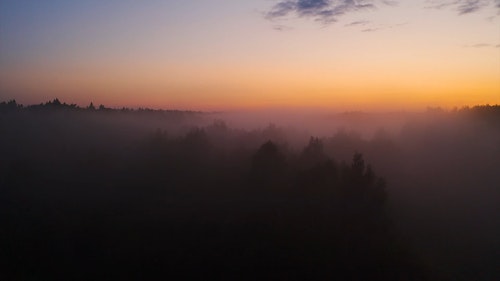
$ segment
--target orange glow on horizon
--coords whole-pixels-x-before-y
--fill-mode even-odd
[[[429,106],[448,108],[486,104],[500,104],[500,43],[498,35],[499,17],[494,17],[496,6],[492,5],[462,17],[452,11],[430,10],[415,2],[406,2],[365,13],[348,13],[338,21],[324,27],[300,17],[284,22],[290,29],[278,31],[272,28],[274,24],[256,14],[255,9],[269,5],[266,1],[228,2],[223,10],[207,1],[197,2],[195,6],[204,8],[195,13],[191,8],[194,2],[161,2],[145,4],[134,0],[127,4],[119,2],[111,4],[72,2],[67,8],[69,14],[74,13],[74,21],[49,12],[57,9],[40,9],[48,3],[41,3],[39,7],[12,6],[21,16],[29,9],[39,12],[38,17],[17,17],[3,11],[5,32],[0,32],[0,100],[15,99],[24,104],[35,104],[55,98],[84,106],[92,102],[112,107],[140,107],[182,109],[209,111],[269,108],[320,108],[337,110],[422,110]],[[88,5],[102,11],[99,17],[84,8]],[[350,25],[361,20],[362,25]]]

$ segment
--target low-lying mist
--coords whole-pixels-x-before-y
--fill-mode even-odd
[[[212,113],[139,109],[82,108],[55,100],[45,104],[25,107],[13,102],[0,102],[0,217],[3,223],[0,242],[2,264],[0,279],[12,280],[155,279],[159,277],[181,279],[204,278],[258,280],[264,279],[305,280],[500,280],[500,211],[500,106],[480,106],[450,111],[430,109],[425,112],[364,113],[360,112],[335,113],[308,111],[271,111]]]

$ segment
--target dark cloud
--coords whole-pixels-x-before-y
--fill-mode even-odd
[[[430,0],[426,2],[430,3],[429,4],[428,8],[442,9],[447,8],[452,8],[456,10],[460,15],[466,14],[473,13],[487,7],[493,6],[500,9],[500,0]]]
[[[270,20],[292,17],[297,17],[308,18],[321,23],[326,24],[337,22],[340,17],[346,14],[362,10],[376,9],[380,6],[397,6],[401,0],[273,0],[276,2],[269,11],[265,12],[265,17]],[[461,15],[473,13],[486,8],[497,9],[497,15],[500,15],[500,0],[420,0],[427,3],[426,8],[439,9],[451,9],[455,10]],[[345,24],[346,27],[353,26],[363,26],[369,23],[366,21],[361,20]],[[368,32],[386,28],[368,28],[361,31]],[[281,28],[274,28],[280,31]]]
[[[396,5],[395,1],[363,0],[281,0],[273,6],[266,14],[266,18],[271,19],[276,19],[288,16],[294,16],[310,18],[323,23],[329,23],[336,22],[339,17],[347,13],[368,9],[372,9],[376,7],[376,3],[380,3],[384,5]]]
[[[490,1],[486,0],[463,0],[458,2],[458,10],[460,14],[465,14],[474,12],[488,5]]]

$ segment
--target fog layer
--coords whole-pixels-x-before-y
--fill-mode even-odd
[[[446,112],[436,109],[421,113],[326,113],[322,112],[212,113],[94,108],[81,108],[55,101],[43,105],[24,107],[13,102],[0,104],[0,215],[5,227],[1,233],[2,277],[8,280],[86,280],[100,276],[104,279],[205,278],[259,280],[263,279],[412,280],[499,280],[500,226],[498,204],[500,200],[500,106],[483,106]]]

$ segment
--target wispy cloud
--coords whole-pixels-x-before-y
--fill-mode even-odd
[[[473,13],[478,11],[484,8],[493,6],[500,9],[500,0],[428,0],[429,5],[426,7],[429,8],[440,9],[451,8],[455,9],[460,15]]]
[[[370,23],[370,21],[366,20],[362,20],[358,21],[354,21],[344,25],[347,27],[352,26],[364,26]]]
[[[401,23],[390,25],[380,25],[382,26],[367,28],[360,31],[362,32],[373,32],[381,30],[389,29],[398,27],[403,26],[408,24],[408,22],[403,22],[405,23]]]
[[[469,48],[487,48],[491,47],[496,48],[500,48],[500,44],[494,45],[496,44],[481,43],[477,43],[479,44],[465,45],[464,46],[464,47]]]
[[[399,4],[399,2],[397,1],[385,0],[380,1],[386,5],[393,6],[398,6]]]
[[[348,13],[349,13],[361,10],[374,9],[378,3],[385,5],[394,5],[398,2],[392,1],[366,0],[281,0],[273,6],[266,14],[266,18],[273,20],[290,16],[295,16],[299,17],[310,18],[316,21],[326,24],[336,22],[338,18]]]
[[[379,30],[383,28],[369,28],[361,30],[361,32],[374,32]]]
[[[293,28],[289,26],[277,24],[278,25],[274,25],[273,28],[274,30],[279,31],[285,31],[292,30]]]
[[[478,43],[480,44],[476,44],[468,46],[468,47],[479,48],[485,47],[489,47],[494,46],[490,44]]]

